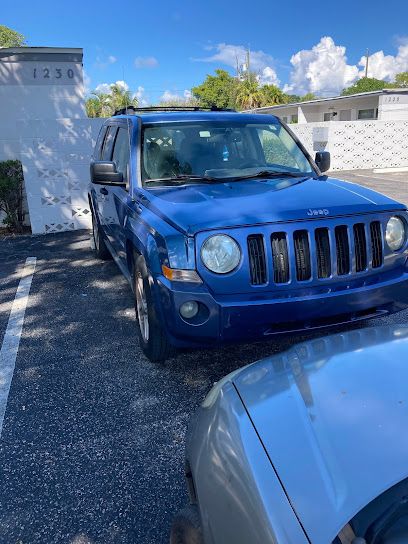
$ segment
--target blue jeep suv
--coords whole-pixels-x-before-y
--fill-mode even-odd
[[[131,284],[135,297],[138,335],[143,352],[152,361],[164,361],[176,347],[206,346],[220,343],[263,338],[282,333],[297,332],[357,321],[395,312],[408,307],[408,217],[406,206],[372,190],[323,175],[331,163],[328,152],[317,153],[314,162],[286,125],[274,116],[223,111],[203,111],[195,108],[173,111],[129,108],[105,121],[98,138],[91,163],[90,205],[92,212],[94,245],[99,258],[113,258]]]

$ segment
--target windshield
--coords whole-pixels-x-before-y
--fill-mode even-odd
[[[142,178],[145,183],[151,185],[175,182],[190,183],[203,181],[214,182],[227,179],[249,179],[253,177],[271,177],[279,175],[295,177],[316,175],[307,158],[295,141],[279,122],[273,124],[259,123],[204,122],[175,123],[147,125],[143,129],[142,154]]]

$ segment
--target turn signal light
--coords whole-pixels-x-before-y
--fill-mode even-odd
[[[177,281],[197,283],[202,283],[201,279],[197,272],[194,270],[172,269],[162,264],[162,271],[164,276],[169,280],[173,281]]]

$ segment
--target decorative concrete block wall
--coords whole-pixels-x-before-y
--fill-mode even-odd
[[[297,125],[289,125],[312,156],[318,151],[326,150],[331,152],[331,170],[345,170],[404,167],[408,167],[408,121],[384,121],[375,120],[369,121],[334,122],[301,124]]]
[[[57,232],[87,228],[91,228],[91,216],[87,196],[89,181],[89,161],[103,119],[59,119],[36,121],[32,120],[19,122],[20,138],[20,156],[23,166],[26,191],[32,230],[34,234]]]

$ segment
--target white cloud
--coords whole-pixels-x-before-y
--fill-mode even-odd
[[[351,65],[347,63],[346,48],[335,44],[334,40],[327,36],[322,38],[311,50],[302,50],[293,55],[290,61],[293,67],[290,78],[290,83],[284,86],[284,91],[299,94],[310,92],[320,95],[327,96],[338,94],[346,87],[351,85],[358,79],[365,75],[366,56],[361,57],[357,65]],[[383,51],[378,51],[369,56],[368,76],[389,81],[392,81],[397,73],[408,70],[408,38],[401,40],[396,56],[385,55]]]
[[[133,96],[134,98],[135,96],[138,100],[138,105],[142,107],[145,106],[149,105],[149,101],[145,93],[145,91],[144,87],[140,86],[139,86]]]
[[[275,71],[275,70],[268,66],[261,71],[261,72],[258,78],[259,83],[262,85],[279,85],[279,80]]]
[[[129,91],[129,87],[126,82],[122,80],[119,80],[114,83],[102,83],[98,85],[95,89],[95,91],[99,93],[110,94],[112,93],[112,85],[116,85],[120,88],[125,91]]]
[[[293,55],[290,61],[293,67],[290,79],[290,83],[284,87],[284,92],[293,92],[299,94],[304,94],[308,92],[324,95],[330,95],[337,94],[344,88],[352,84],[358,77],[358,66],[347,64],[346,49],[344,46],[337,46],[331,37],[326,36],[321,38],[320,42],[314,46],[309,50],[302,50]]]
[[[408,40],[404,40],[399,46],[396,56],[390,55],[385,55],[382,50],[374,53],[368,57],[368,77],[387,80],[388,81],[394,80],[396,74],[408,70]],[[365,76],[366,56],[362,56],[358,64],[362,69],[359,73],[359,77]]]
[[[205,50],[214,52],[210,56],[194,59],[196,61],[205,62],[220,63],[235,69],[247,64],[247,48],[242,45],[237,45],[221,43],[214,46],[205,46]],[[259,73],[259,78],[262,83],[280,84],[275,70],[272,67],[273,61],[273,57],[261,50],[256,51],[250,50],[250,69]]]
[[[135,67],[139,69],[142,68],[153,68],[157,67],[159,63],[157,59],[156,58],[152,56],[148,57],[144,57],[138,56],[137,58],[136,56],[134,63]]]
[[[106,58],[99,56],[96,57],[95,66],[100,69],[104,69],[105,68],[109,65],[113,64],[117,62],[117,58],[112,55],[107,56]]]
[[[174,101],[182,103],[186,101],[187,100],[191,99],[192,95],[191,91],[187,89],[183,91],[183,95],[178,94],[180,93],[173,92],[169,90],[166,90],[160,98],[159,101],[162,102],[172,102]]]

